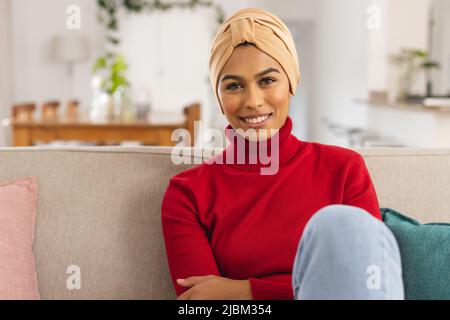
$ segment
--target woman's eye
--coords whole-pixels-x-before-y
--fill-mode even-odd
[[[261,80],[262,85],[263,84],[270,84],[277,81],[276,79],[270,78],[265,78]],[[227,86],[227,90],[229,90],[234,91],[240,84],[239,85],[238,81]]]
[[[240,87],[239,83],[231,83],[233,84],[229,84],[226,88],[228,90],[235,90],[239,88],[237,87]]]
[[[271,84],[272,83],[276,81],[276,79],[270,78],[265,78],[261,80],[261,83],[265,85]]]

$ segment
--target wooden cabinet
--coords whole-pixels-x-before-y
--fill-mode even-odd
[[[193,138],[194,134],[194,121],[200,121],[200,104],[194,104],[184,109],[185,120],[180,122],[170,123],[160,123],[149,121],[135,121],[131,122],[109,121],[98,123],[91,122],[86,116],[81,116],[76,119],[60,119],[50,121],[40,120],[31,120],[13,119],[12,123],[13,139],[14,146],[31,146],[38,142],[51,142],[57,140],[74,140],[86,142],[94,142],[98,144],[113,143],[119,143],[125,141],[138,141],[145,145],[168,146],[174,146],[177,142],[171,141],[172,132],[177,129],[183,128],[188,130]]]

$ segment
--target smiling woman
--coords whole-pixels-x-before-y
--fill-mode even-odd
[[[235,129],[239,128],[243,129],[254,128],[274,129],[281,128],[287,117],[289,105],[289,81],[282,67],[277,61],[267,54],[258,49],[253,45],[245,44],[237,47],[224,67],[219,78],[218,91],[221,106],[228,121]],[[254,63],[242,65],[242,61],[253,61]]]
[[[282,127],[288,115],[289,101],[290,96],[295,94],[300,78],[299,62],[294,41],[290,32],[284,23],[277,17],[259,9],[238,10],[218,31],[214,40],[209,64],[212,85],[218,99],[222,112],[234,129],[246,129],[250,128],[261,129],[267,129],[269,137],[274,135],[274,130]]]
[[[171,178],[162,203],[162,227],[171,276],[179,300],[204,299],[251,299],[352,298],[402,298],[402,283],[399,253],[394,239],[382,222],[376,193],[362,156],[352,150],[318,143],[301,141],[291,134],[293,123],[288,114],[290,97],[295,94],[300,78],[299,62],[291,34],[283,22],[269,12],[253,8],[238,11],[225,21],[214,38],[209,65],[211,82],[222,112],[229,122],[225,132],[230,144],[217,158],[180,173]],[[381,274],[389,274],[390,278],[377,283],[383,283],[383,290],[375,291],[367,287],[366,270],[369,265],[378,265]],[[269,163],[260,153],[261,148],[270,152]],[[256,131],[257,136],[248,135],[246,131]],[[309,219],[321,212],[317,219]]]

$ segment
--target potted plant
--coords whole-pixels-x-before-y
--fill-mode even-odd
[[[400,87],[399,100],[406,100],[418,97],[413,95],[412,90],[417,79],[421,72],[425,72],[427,83],[426,96],[431,96],[432,94],[431,73],[433,69],[437,69],[440,67],[439,63],[431,60],[429,58],[428,52],[418,49],[402,49],[400,54],[393,56],[393,62],[400,66]]]
[[[93,77],[94,103],[91,114],[92,119],[109,120],[116,119],[125,120],[130,117],[129,106],[129,97],[128,92],[129,86],[129,82],[126,76],[126,72],[128,68],[127,64],[123,55],[119,54],[108,53],[98,58],[93,67]]]

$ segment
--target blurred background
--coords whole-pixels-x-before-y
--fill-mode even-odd
[[[55,145],[71,144],[76,145],[175,145],[172,134],[176,128],[184,128],[195,134],[194,120],[202,120],[203,131],[214,128],[222,131],[228,123],[221,113],[209,83],[208,60],[212,39],[221,22],[236,10],[247,7],[261,7],[280,17],[291,30],[298,49],[302,78],[297,95],[292,98],[290,112],[294,125],[293,133],[301,140],[351,147],[389,146],[396,147],[450,147],[450,0],[254,0],[250,1],[220,0],[209,1],[95,0],[0,0],[0,146]],[[182,142],[187,145],[222,146],[206,135]]]

